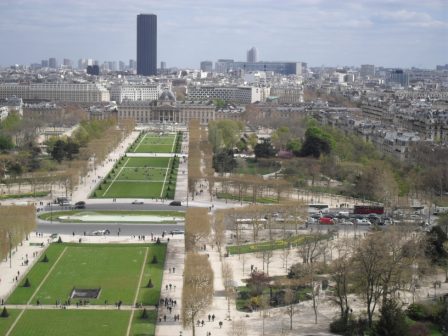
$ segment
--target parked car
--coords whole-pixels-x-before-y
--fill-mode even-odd
[[[170,234],[175,235],[180,234],[184,234],[184,231],[180,230],[172,230],[171,229]]]
[[[135,200],[131,203],[135,205],[140,205],[144,204],[144,201],[142,200]]]
[[[385,217],[383,220],[383,225],[390,225],[394,224],[394,220],[393,219],[389,217]]]
[[[86,202],[82,201],[78,201],[80,202],[76,202],[74,208],[77,209],[85,209],[86,205]]]
[[[171,206],[181,206],[181,202],[179,201],[173,201],[168,204]]]
[[[328,225],[333,225],[334,223],[333,219],[329,217],[322,217],[319,219],[319,223],[321,224]]]
[[[92,235],[98,236],[105,235],[109,235],[110,233],[111,232],[107,229],[103,230],[97,230],[92,232]]]
[[[318,220],[312,217],[309,217],[307,220],[307,224],[315,224],[319,221]]]
[[[360,219],[359,220],[358,218],[353,220],[353,224],[360,225],[371,225],[371,222],[367,219],[366,218]]]
[[[350,221],[346,219],[343,219],[339,221],[338,224],[341,225],[352,225],[354,224]]]

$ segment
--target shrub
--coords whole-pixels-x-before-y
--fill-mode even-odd
[[[49,260],[46,254],[45,254],[41,261],[42,262],[46,262],[44,263],[49,262]]]
[[[344,335],[365,335],[368,330],[368,323],[367,319],[362,318],[358,318],[358,320],[353,319],[349,318],[339,318],[330,323],[330,332],[337,334]]]
[[[431,335],[431,333],[429,329],[424,323],[420,322],[416,322],[416,323],[409,327],[409,335],[412,336],[427,336]]]
[[[57,243],[63,243],[63,242],[60,236],[59,237]]]
[[[405,315],[401,308],[400,304],[396,301],[392,299],[388,299],[383,305],[380,309],[380,318],[376,323],[374,329],[376,335],[406,335],[408,332],[408,326],[406,322]]]
[[[428,319],[429,315],[425,305],[417,303],[414,303],[409,305],[405,313],[409,316],[408,317],[414,320],[419,321]]]
[[[27,288],[31,287],[31,282],[30,284],[29,278],[26,278],[25,283],[24,282],[23,287]]]
[[[149,316],[148,315],[146,308],[144,308],[141,315],[141,319],[148,319]]]
[[[239,292],[239,295],[240,299],[245,300],[249,299],[250,297],[250,296],[249,292],[245,291],[241,291],[243,292]]]
[[[149,288],[153,288],[154,286],[152,282],[152,281],[151,277],[148,282],[146,287]]]
[[[9,317],[9,314],[6,308],[7,307],[4,307],[1,314],[0,315],[1,318],[5,318]]]
[[[415,304],[411,304],[406,311],[407,316],[412,319],[418,321],[430,321],[435,323],[439,323],[439,321],[443,320],[444,311],[445,307],[443,303],[436,302],[438,303],[429,303],[425,304],[423,303]]]
[[[330,328],[330,332],[338,334],[346,334],[347,330],[348,332],[349,325],[348,327],[348,322],[346,319],[342,318],[338,318],[330,323],[329,330]]]
[[[157,244],[159,245],[161,242],[160,243],[160,238],[157,238],[156,243]]]
[[[157,264],[158,262],[157,257],[155,254],[152,259],[151,264]]]

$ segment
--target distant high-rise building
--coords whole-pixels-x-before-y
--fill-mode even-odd
[[[250,63],[256,63],[258,61],[257,50],[255,47],[252,47],[251,49],[247,51],[247,62]]]
[[[64,58],[63,61],[63,65],[66,67],[71,68],[72,66],[72,61],[69,59]]]
[[[41,61],[41,65],[43,68],[47,68],[49,65],[49,64],[48,60],[43,60]]]
[[[55,69],[57,68],[57,63],[56,58],[49,58],[48,64],[49,62],[49,67]]]
[[[117,62],[115,61],[110,61],[105,63],[107,63],[107,66],[110,71],[117,71]]]
[[[203,61],[200,63],[200,67],[201,71],[208,72],[212,72],[213,68],[213,63],[210,61]]]
[[[227,73],[231,67],[233,65],[234,61],[233,59],[218,59],[215,63],[215,71],[218,73]]]
[[[401,69],[397,69],[390,71],[388,78],[388,83],[392,83],[399,84],[403,87],[407,87],[409,84],[409,79],[408,74]]]
[[[119,67],[118,65],[119,71],[124,71],[126,66],[125,67],[125,63],[123,61],[119,61]]]
[[[157,16],[153,14],[139,14],[137,17],[137,74],[146,76],[157,75]]]
[[[161,70],[165,70],[166,68],[166,62],[165,61],[161,61],[160,64],[160,68]]]
[[[129,68],[132,70],[136,70],[136,61],[131,59],[129,61]]]
[[[368,64],[364,64],[362,65],[361,66],[360,73],[361,77],[365,78],[369,77],[371,78],[375,76],[375,66],[373,65]]]
[[[92,75],[96,75],[98,76],[100,72],[99,70],[99,66],[97,65],[88,65],[87,68],[87,74]]]

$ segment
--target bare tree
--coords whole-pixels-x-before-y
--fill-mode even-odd
[[[223,283],[225,290],[225,295],[227,300],[228,308],[228,314],[230,318],[230,309],[231,303],[235,298],[235,292],[233,276],[233,272],[232,268],[230,264],[226,262],[222,262],[222,277]]]
[[[199,315],[205,311],[212,301],[213,295],[213,271],[206,255],[201,255],[193,253],[188,253],[185,260],[184,278],[182,296],[182,319],[184,327],[191,327],[192,329],[193,336],[195,336],[195,322]]]
[[[290,330],[294,329],[293,328],[293,318],[296,313],[298,313],[297,301],[296,296],[297,298],[297,292],[293,289],[288,287],[285,291],[284,301],[285,305],[285,314],[287,314],[290,320]]]
[[[185,220],[185,248],[187,252],[196,251],[198,247],[198,243],[209,236],[211,231],[210,222],[209,216],[206,208],[188,208],[186,213]]]

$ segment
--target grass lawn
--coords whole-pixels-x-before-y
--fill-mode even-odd
[[[7,300],[7,304],[23,304],[27,303],[30,298],[37,287],[40,284],[63,250],[65,246],[62,244],[53,244],[44,252],[47,256],[49,261],[45,263],[39,261],[34,265],[25,278],[29,278],[32,287],[27,288],[23,287],[24,279],[9,297]]]
[[[138,311],[135,311],[132,323],[130,335],[137,336],[153,336],[155,333],[155,327],[157,316],[156,311],[147,311],[148,315],[147,319],[141,319],[142,310]]]
[[[177,135],[170,133],[161,135],[154,133],[147,133],[145,134],[141,134],[139,137],[131,147],[129,152],[138,153],[174,153],[176,150],[176,141]]]
[[[28,193],[16,194],[12,194],[0,195],[0,200],[9,199],[27,198],[32,197],[44,197],[51,193],[49,192],[51,191],[40,191],[42,192]]]
[[[237,167],[233,173],[241,174],[258,175],[263,175],[273,173],[277,171],[281,168],[281,165],[277,162],[270,160],[269,161],[263,160],[258,160],[258,161],[253,158],[246,158],[248,159],[241,158],[237,158]]]
[[[49,221],[51,220],[61,222],[76,222],[78,221],[60,219],[59,217],[64,216],[74,216],[86,214],[108,215],[127,216],[137,217],[142,216],[148,216],[173,217],[184,217],[186,212],[180,211],[143,211],[133,211],[108,210],[100,211],[78,210],[72,210],[70,211],[57,211],[42,213],[37,217],[40,219]],[[77,222],[82,222],[81,220]],[[131,222],[134,223],[134,221]]]
[[[166,249],[166,245],[154,245],[160,248],[154,248],[149,251],[147,259],[148,267],[145,268],[140,288],[138,299],[137,301],[143,303],[147,305],[153,305],[157,304],[160,298],[161,286],[163,278],[163,272],[165,260]],[[147,287],[150,278],[153,285],[152,289]],[[157,264],[152,263],[154,256],[155,256],[157,260]]]
[[[293,247],[303,244],[308,236],[306,235],[298,235],[293,237],[289,240],[285,240],[281,239],[272,241],[267,241],[255,243],[241,245],[239,246],[235,245],[227,246],[227,250],[231,255],[236,254],[252,253],[270,250],[276,250],[286,248],[289,244]],[[327,235],[322,235],[322,239],[327,238]]]
[[[0,318],[0,335],[5,335],[8,330],[15,320],[19,314],[21,310],[7,309],[9,314],[9,317],[7,318]],[[3,307],[0,308],[2,311],[3,309]]]
[[[97,310],[26,310],[11,334],[13,336],[36,336],[40,335],[51,336],[58,336],[62,335],[67,336],[91,335],[100,336],[121,336],[125,335],[131,311],[121,311],[115,310],[111,311]]]
[[[177,177],[177,170],[179,163],[179,158],[173,158],[158,157],[152,158],[139,158],[123,157],[108,175],[94,193],[94,197],[103,198],[174,198],[174,194]]]
[[[16,289],[8,300],[8,303],[22,304],[27,302],[36,289],[51,266],[66,246],[67,248],[64,254],[34,298],[32,303],[35,304],[38,298],[42,304],[54,304],[58,299],[63,302],[68,299],[73,288],[102,288],[98,299],[89,299],[90,304],[104,304],[106,299],[110,305],[120,300],[125,304],[132,304],[137,288],[142,265],[148,246],[148,258],[155,254],[159,255],[162,263],[166,249],[166,245],[116,244],[61,244],[54,243],[46,251],[49,261],[48,263],[38,262],[31,270],[27,276],[31,284],[31,288],[25,288],[22,283]],[[154,282],[154,288],[144,290],[149,293],[141,300],[144,305],[154,304],[150,299],[157,303],[163,270],[156,265],[149,264],[149,259],[144,271],[153,268],[154,280],[159,279],[158,283]],[[71,299],[74,304],[76,299]]]

